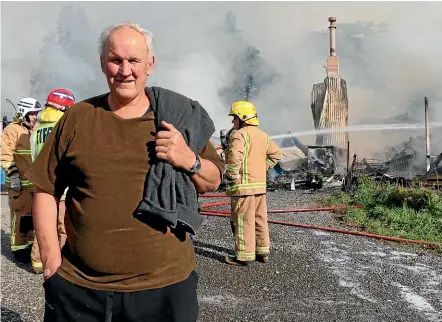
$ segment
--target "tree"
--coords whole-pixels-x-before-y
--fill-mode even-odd
[[[228,105],[237,100],[252,100],[257,98],[261,90],[267,85],[272,83],[276,76],[275,70],[260,57],[260,52],[257,48],[247,45],[243,51],[238,54],[232,65],[231,71],[233,76],[231,85],[221,89],[220,96],[225,100]]]
[[[241,100],[251,100],[257,98],[260,92],[264,87],[272,82],[276,76],[274,69],[261,58],[259,49],[247,44],[245,40],[239,36],[240,31],[237,27],[237,22],[236,17],[232,12],[228,12],[225,18],[225,31],[235,39],[233,48],[238,48],[237,52],[232,54],[233,59],[231,63],[231,84],[223,88],[219,91],[219,95],[228,106],[234,101]]]

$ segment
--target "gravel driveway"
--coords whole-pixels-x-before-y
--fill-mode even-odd
[[[199,292],[200,322],[228,321],[442,321],[442,257],[421,252],[405,250],[396,246],[392,247],[370,238],[271,224],[271,260],[266,264],[256,263],[248,267],[230,266],[222,263],[223,256],[232,252],[233,243],[228,218],[206,217],[203,226],[196,237],[197,269],[200,275]],[[30,273],[30,268],[13,264],[9,250],[9,216],[6,197],[2,196],[1,294],[2,298],[1,321],[41,321],[44,303],[41,277]],[[312,206],[314,195],[306,192],[279,191],[268,193],[269,208],[287,208]],[[274,214],[271,218],[325,226],[342,227],[330,213],[312,212],[308,213]]]

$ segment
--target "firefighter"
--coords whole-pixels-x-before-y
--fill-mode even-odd
[[[11,215],[11,231],[10,238],[11,250],[14,255],[16,261],[29,264],[31,257],[39,261],[39,254],[30,254],[30,247],[33,242],[34,238],[32,215],[32,206],[34,190],[33,184],[25,178],[25,173],[31,165],[30,136],[33,130],[36,126],[38,112],[42,110],[41,105],[35,98],[24,98],[19,101],[15,120],[6,126],[1,135],[2,140],[1,149],[1,165],[6,174],[5,182],[8,191],[9,203]]]
[[[266,175],[267,169],[274,167],[281,158],[280,148],[273,142],[265,132],[258,128],[259,123],[254,105],[247,101],[237,101],[231,105],[229,116],[234,116],[232,121],[234,130],[229,137],[230,141],[226,153],[225,181],[227,185],[226,192],[231,198],[231,225],[235,241],[235,257],[226,256],[225,260],[228,264],[237,265],[247,265],[256,260],[263,263],[268,262],[270,242],[267,218],[266,191]]]
[[[32,162],[36,159],[53,128],[58,121],[64,114],[65,111],[75,103],[75,99],[71,91],[61,88],[52,90],[49,94],[46,101],[45,108],[40,116],[40,123],[36,130],[32,134],[30,140],[31,144]],[[58,210],[58,221],[57,223],[59,235],[60,248],[62,248],[66,241],[66,232],[64,223],[65,213],[65,200],[67,188],[60,200]],[[39,274],[43,272],[43,266],[40,260],[36,261],[32,260],[32,268],[35,273]],[[32,253],[39,253],[39,248],[36,236],[32,248]]]
[[[221,157],[222,157],[225,162],[226,160],[226,152],[228,148],[230,140],[230,138],[233,133],[235,129],[233,126],[229,131],[227,131],[224,129],[223,128],[220,132],[221,148]]]

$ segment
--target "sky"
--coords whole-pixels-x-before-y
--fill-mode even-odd
[[[199,101],[207,110],[215,122],[218,135],[220,128],[231,128],[231,118],[227,116],[229,105],[219,97],[219,91],[231,83],[233,58],[248,45],[258,48],[261,57],[277,74],[276,79],[262,89],[253,102],[257,108],[262,129],[272,134],[313,130],[313,120],[310,105],[310,97],[313,84],[324,81],[326,60],[329,53],[328,16],[337,17],[337,31],[336,51],[340,61],[340,76],[347,81],[349,101],[349,125],[370,124],[408,112],[410,122],[424,123],[423,104],[425,95],[429,98],[431,122],[442,122],[442,69],[440,31],[441,2],[157,2],[37,2],[1,2],[1,107],[3,115],[12,116],[12,106],[5,102],[6,97],[16,103],[20,98],[32,95],[43,102],[51,89],[59,87],[71,88],[78,101],[108,91],[105,78],[99,67],[98,36],[106,26],[123,21],[136,22],[153,32],[156,57],[156,67],[147,84],[169,88]],[[412,136],[424,134],[420,131],[352,133],[350,137],[354,151],[369,154],[389,144],[398,144]],[[225,19],[229,12],[234,14],[239,32],[233,36],[225,31]],[[433,140],[432,146],[437,151],[439,143]]]

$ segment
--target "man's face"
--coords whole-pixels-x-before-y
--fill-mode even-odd
[[[148,58],[148,48],[145,38],[142,34],[130,27],[122,27],[112,32],[109,37],[104,54],[101,58],[101,65],[103,73],[106,75],[108,84],[111,92],[119,101],[130,101],[142,93],[146,84],[147,76],[151,74],[154,64],[154,57]]]
[[[235,130],[239,130],[240,128],[240,122],[239,118],[235,116],[232,121],[233,125],[233,127]]]
[[[26,116],[27,119],[29,124],[32,126],[34,126],[37,120],[37,118],[38,112],[29,112]]]

